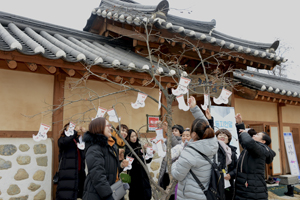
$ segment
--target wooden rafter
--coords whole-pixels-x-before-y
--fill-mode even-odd
[[[52,66],[44,65],[42,65],[43,68],[47,70],[50,74],[54,74],[56,71],[56,67]]]
[[[79,62],[75,63],[66,62],[61,59],[54,60],[45,58],[39,55],[29,56],[22,54],[17,51],[6,52],[0,51],[0,59],[7,60],[14,60],[21,63],[34,61],[37,65],[53,66],[57,68],[72,69],[76,71],[84,71],[86,70],[84,66]],[[117,70],[113,69],[103,68],[100,66],[93,66],[91,69],[92,72],[97,73],[114,75],[118,75],[122,77],[127,77],[139,79],[144,79],[151,80],[151,76],[149,74],[140,72],[130,71],[130,73],[126,72],[122,70]],[[161,81],[163,82],[167,82],[174,83],[174,82],[173,78],[169,77],[162,77]],[[43,68],[44,72],[40,71],[42,73],[49,73]]]
[[[17,62],[13,60],[6,60],[6,62],[9,68],[12,69],[16,69],[17,67]]]
[[[30,62],[25,62],[26,65],[30,71],[36,71],[37,69],[37,64]]]

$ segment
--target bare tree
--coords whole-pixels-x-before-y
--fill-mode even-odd
[[[203,48],[200,42],[195,44],[186,38],[176,37],[163,39],[169,42],[174,42],[184,44],[185,48],[178,55],[166,54],[159,48],[151,48],[150,37],[159,35],[153,30],[153,24],[150,19],[142,21],[144,30],[143,35],[138,29],[135,33],[147,43],[147,55],[141,54],[143,56],[148,58],[151,66],[149,70],[144,70],[152,77],[145,85],[154,84],[153,88],[159,89],[165,96],[167,105],[162,105],[166,112],[162,119],[168,122],[167,147],[167,164],[170,183],[166,190],[160,187],[158,183],[151,177],[147,165],[136,155],[134,151],[128,143],[118,131],[117,132],[138,161],[139,161],[145,170],[149,178],[151,185],[154,199],[159,200],[169,199],[178,181],[174,179],[171,173],[172,160],[171,157],[171,148],[172,126],[173,122],[172,115],[172,104],[175,98],[173,94],[169,92],[168,87],[161,84],[160,79],[164,78],[162,71],[162,67],[172,71],[171,76],[176,84],[174,87],[178,86],[180,77],[187,77],[191,79],[194,74],[200,71],[205,75],[205,81],[199,84],[197,80],[188,87],[190,93],[197,94],[210,94],[214,87],[228,87],[233,88],[236,83],[230,78],[230,74],[233,70],[233,67],[224,68],[223,57],[231,54],[231,52],[221,52],[205,58],[204,59],[201,51]],[[79,89],[85,92],[82,94],[74,94],[74,96],[66,97],[63,102],[54,109],[49,109],[41,112],[42,115],[50,114],[63,107],[71,105],[77,102],[89,102],[91,106],[82,113],[77,113],[69,118],[63,120],[68,120],[78,122],[87,122],[92,120],[88,117],[88,113],[92,111],[97,111],[97,105],[100,99],[129,91],[140,92],[145,93],[126,81],[115,82],[106,77],[93,72],[93,65],[84,65],[87,72],[82,78],[72,83],[69,90],[74,90]],[[99,79],[104,80],[120,87],[120,90],[116,92],[104,94],[99,94],[85,85],[86,81],[88,81],[90,77],[96,77]],[[185,54],[190,51],[196,52],[199,62],[193,70],[186,71],[186,64],[181,62]],[[148,97],[152,100],[158,103],[158,100],[148,94]],[[113,109],[118,104],[123,104],[117,100],[112,106]],[[197,88],[202,88],[202,92],[198,92]],[[214,66],[209,69],[208,65],[210,64]],[[33,117],[37,115],[27,116],[29,117]],[[140,133],[138,137],[143,137]],[[208,68],[210,73],[207,72]],[[141,125],[142,127],[146,125]]]

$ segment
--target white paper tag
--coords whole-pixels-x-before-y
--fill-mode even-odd
[[[95,118],[104,117],[104,116],[107,111],[107,109],[99,107],[98,108],[97,114]]]
[[[164,140],[165,138],[163,136],[163,129],[162,128],[154,130],[156,131],[156,141],[160,140],[160,139]]]
[[[127,156],[126,158],[127,162],[128,160],[129,162],[128,166],[123,169],[123,171],[131,170],[132,168],[132,163],[134,160],[134,158]]]
[[[46,140],[47,138],[47,133],[49,130],[51,126],[45,125],[46,124],[41,124],[39,130],[38,134],[36,135],[33,134],[33,140],[37,142],[42,140]]]
[[[158,106],[158,110],[160,110],[161,106],[161,99],[162,93],[163,92],[159,91],[159,99]]]
[[[79,136],[79,143],[77,143],[77,145],[78,149],[83,150],[85,149],[85,142],[82,141],[82,136]]]
[[[230,181],[225,179],[224,180],[224,188],[227,188],[231,186]],[[224,178],[226,175],[226,173],[224,173]]]
[[[138,108],[146,106],[145,105],[145,101],[148,95],[144,94],[139,92],[137,98],[136,102],[135,103],[131,103],[131,104],[134,109],[138,109]]]
[[[68,130],[65,130],[65,135],[68,137],[74,135],[74,131],[76,124],[72,122],[71,123],[70,121]]]
[[[118,122],[118,118],[117,118],[115,110],[113,108],[107,111],[107,112],[109,116],[109,121],[116,122],[117,123]],[[119,121],[121,121],[121,117],[119,117]]]
[[[161,140],[156,143],[156,144],[158,155],[161,157],[165,157],[166,153],[163,149],[163,146],[161,145],[163,145]]]
[[[201,108],[206,111],[208,106],[208,94],[204,94],[204,105],[201,104]]]

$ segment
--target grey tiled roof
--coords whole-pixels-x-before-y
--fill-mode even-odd
[[[149,72],[151,65],[149,60],[135,53],[128,49],[123,48],[129,45],[119,40],[111,41],[105,37],[90,33],[67,28],[46,23],[2,12],[0,12],[0,51],[11,51],[16,50],[23,54],[30,55],[35,55],[39,54],[50,59],[62,59],[69,62],[82,62],[88,65],[101,65],[102,67],[122,69],[123,70],[134,70],[140,72]],[[180,75],[181,72],[172,70],[162,66],[158,66],[156,62],[154,69],[162,75]]]
[[[276,55],[274,51],[276,50],[279,44],[279,40],[272,43],[262,43],[250,41],[230,36],[215,30],[216,21],[214,20],[207,22],[192,20],[168,14],[169,6],[168,2],[165,0],[161,1],[159,5],[144,5],[128,0],[102,0],[100,6],[93,9],[91,16],[88,20],[86,27],[84,28],[85,32],[90,30],[94,20],[97,16],[114,20],[123,23],[132,24],[138,26],[145,22],[151,23],[160,28],[165,29],[171,32],[175,32],[191,38],[216,45],[226,49],[243,53],[258,57],[276,61],[278,64],[286,61],[286,59]],[[156,11],[163,7],[163,15]]]
[[[234,72],[234,78],[240,81],[242,85],[252,88],[257,90],[270,92],[283,95],[300,98],[300,81],[297,81],[272,75],[265,74],[252,71],[248,71],[244,70],[242,71],[238,71]]]

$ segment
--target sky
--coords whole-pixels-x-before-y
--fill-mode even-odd
[[[299,24],[300,14],[297,0],[289,0],[285,1],[279,0],[253,0],[249,1],[241,0],[215,0],[211,1],[203,0],[169,0],[170,9],[169,13],[182,17],[202,21],[207,21],[216,20],[216,30],[231,36],[257,42],[272,43],[276,40],[280,40],[280,44],[290,48],[291,49],[282,56],[288,59],[288,65],[287,72],[288,78],[300,81],[299,75],[300,73],[300,31]],[[93,9],[99,6],[101,0],[53,0],[49,1],[43,0],[0,0],[0,11],[9,13],[41,21],[79,30],[83,29]],[[136,0],[137,2],[147,5],[157,5],[161,0]]]

